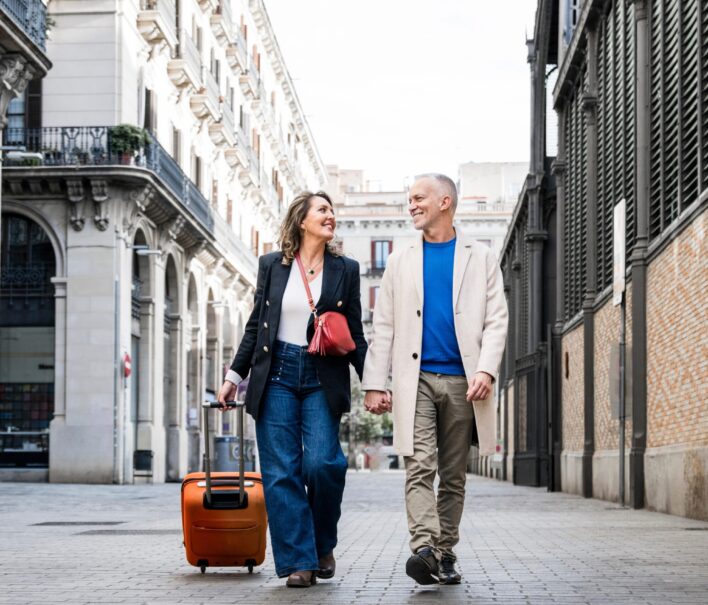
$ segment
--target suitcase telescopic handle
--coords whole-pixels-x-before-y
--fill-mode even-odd
[[[237,420],[237,430],[239,445],[239,504],[242,504],[245,496],[244,471],[244,437],[243,433],[244,427],[244,402],[232,401],[226,401],[225,405],[227,409],[238,409]],[[206,493],[207,501],[211,504],[212,500],[211,483],[210,454],[209,423],[208,413],[210,409],[222,408],[223,406],[220,402],[207,401],[202,404],[204,412],[204,421],[205,451],[204,462],[206,486]]]

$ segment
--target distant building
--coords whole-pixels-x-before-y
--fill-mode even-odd
[[[474,214],[474,236],[491,247],[499,257],[514,208],[528,171],[528,162],[469,162],[460,165],[458,172],[459,206],[458,210],[459,216],[470,214]]]

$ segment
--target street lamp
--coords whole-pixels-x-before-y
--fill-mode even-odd
[[[158,249],[152,249],[146,245],[132,245],[131,248],[139,256],[161,256],[163,253],[163,251]]]

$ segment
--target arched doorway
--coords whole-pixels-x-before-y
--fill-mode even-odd
[[[186,381],[188,413],[188,472],[200,471],[201,466],[199,433],[201,392],[200,367],[200,358],[201,354],[200,345],[199,318],[198,292],[194,275],[190,273],[187,292],[187,310],[185,328],[185,340],[187,348],[187,370]]]
[[[152,412],[151,389],[152,382],[155,378],[151,373],[153,353],[152,339],[153,311],[151,272],[149,257],[139,254],[139,247],[145,247],[149,245],[144,232],[138,229],[133,240],[132,267],[131,313],[131,347],[132,369],[130,388],[130,419],[133,427],[132,440],[134,477],[152,473],[152,443],[151,434]]]
[[[36,222],[19,214],[3,212],[0,261],[0,466],[47,468],[49,460],[49,425],[54,412],[55,312],[54,288],[51,279],[56,274],[56,260],[53,248],[46,231]]]
[[[164,399],[164,426],[166,438],[166,481],[180,481],[180,433],[183,425],[179,394],[180,338],[179,293],[176,267],[174,259],[170,254],[167,259],[165,271],[164,304],[164,327],[163,331],[164,347],[163,395]]]

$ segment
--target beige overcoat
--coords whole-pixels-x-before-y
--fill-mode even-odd
[[[423,292],[423,235],[414,244],[393,252],[388,260],[378,295],[373,318],[372,340],[366,357],[362,385],[363,390],[386,390],[390,371],[393,400],[394,448],[401,456],[413,455],[414,420],[421,359]],[[454,257],[453,292],[454,326],[467,380],[479,371],[487,372],[496,380],[506,341],[508,313],[500,267],[493,252],[486,246],[466,237],[458,229]],[[490,455],[496,450],[496,417],[493,394],[485,400],[473,402],[481,455]]]

